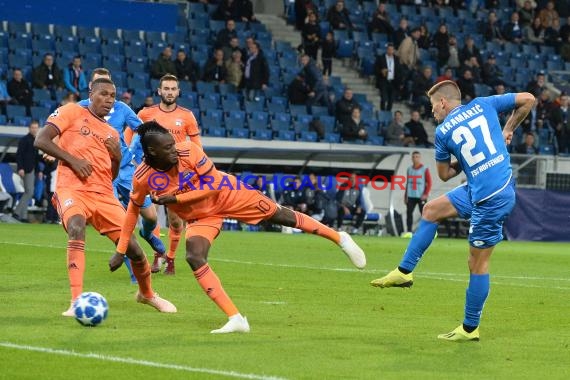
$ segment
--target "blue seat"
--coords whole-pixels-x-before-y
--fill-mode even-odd
[[[236,93],[237,90],[234,84],[228,83],[219,83],[218,86],[218,91],[220,94],[220,95],[224,96],[231,93]]]
[[[31,117],[25,116],[14,116],[12,120],[12,124],[18,126],[27,127],[31,123],[32,119]]]
[[[251,138],[258,140],[272,140],[273,136],[273,132],[270,130],[266,129],[256,128],[257,129],[253,129]]]
[[[329,112],[327,107],[321,106],[312,106],[310,107],[311,113],[314,117],[327,116],[329,115]]]
[[[295,135],[295,131],[289,130],[279,129],[276,133],[275,137],[277,140],[290,141],[294,141],[296,136]]]
[[[114,72],[119,71],[123,71],[124,69],[124,64],[125,60],[123,56],[114,54],[113,55],[105,56],[102,59],[102,63],[104,67],[111,71],[113,77]]]
[[[19,22],[9,21],[8,24],[8,32],[12,35],[16,35],[22,33],[27,33],[27,29],[26,24],[25,22]]]
[[[270,100],[270,101],[267,102],[267,111],[271,113],[279,113],[286,112],[286,102],[285,104],[276,102],[274,102]]]
[[[24,117],[26,116],[26,107],[22,105],[13,105],[10,104],[6,105],[6,115],[8,119],[14,119],[14,118],[19,116]]]
[[[8,45],[9,49],[15,52],[16,51],[22,49],[31,49],[31,43],[32,39],[31,34],[25,33],[20,33],[18,36],[12,37],[8,39]]]
[[[40,120],[44,120],[44,121],[48,118],[52,111],[48,108],[43,107],[39,106],[32,106],[31,109],[31,115],[32,119]]]
[[[369,136],[366,142],[367,144],[372,145],[376,145],[380,146],[384,145],[384,137],[382,136]]]
[[[2,182],[3,185],[7,192],[12,195],[16,195],[16,188],[13,181],[13,174],[14,172],[11,166],[7,163],[0,163],[0,174]]]
[[[226,137],[226,129],[221,127],[211,126],[213,127],[210,127],[206,130],[205,135],[211,137]]]
[[[299,136],[298,141],[311,142],[317,142],[317,133],[313,131],[301,131]]]
[[[235,111],[230,111],[226,113],[224,118],[226,126],[230,126],[230,124],[232,128],[244,128],[246,121],[246,115],[244,111],[238,110],[233,110]]]
[[[260,101],[245,101],[244,104],[245,111],[248,113],[256,112],[260,112],[263,111],[263,103]]]
[[[249,138],[250,132],[248,129],[244,128],[228,128],[229,133],[228,135],[229,137],[238,138]]]
[[[555,151],[553,146],[551,145],[547,145],[545,146],[540,146],[539,149],[539,154],[542,155],[554,155]]]
[[[201,123],[204,128],[207,129],[214,127],[222,127],[223,125],[223,121],[221,115],[217,115],[214,113],[206,113],[201,116]]]
[[[44,37],[45,36],[49,35],[53,37],[54,37],[50,31],[49,24],[39,23],[32,23],[31,26],[31,30],[33,37],[39,39]]]
[[[214,98],[210,96],[202,97],[199,96],[198,100],[199,108],[203,111],[210,109],[217,109],[219,103]],[[213,94],[216,95],[218,94]]]
[[[76,28],[76,33],[77,37],[81,40],[84,40],[90,38],[96,38],[96,34],[94,28],[85,26],[78,25]]]
[[[197,92],[201,95],[210,93],[214,93],[216,92],[216,88],[215,84],[211,82],[197,81],[196,84],[196,88]]]
[[[227,98],[222,98],[222,110],[223,108],[224,112],[238,111],[242,110],[238,99],[234,98],[229,98],[225,97]]]
[[[306,115],[308,114],[307,107],[304,105],[295,105],[291,104],[289,107],[291,115],[294,117],[298,117],[300,115]]]
[[[322,141],[330,143],[340,143],[340,134],[336,133],[328,132],[326,132],[324,138],[320,141]]]

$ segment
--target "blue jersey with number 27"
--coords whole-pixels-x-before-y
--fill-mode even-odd
[[[452,155],[456,157],[462,170],[466,173],[472,203],[475,204],[491,197],[508,185],[512,175],[509,153],[505,144],[501,126],[498,117],[498,113],[509,111],[515,108],[515,94],[509,92],[508,94],[476,98],[468,104],[459,106],[452,110],[442,123],[436,127],[435,146],[435,155],[436,161],[449,162]]]

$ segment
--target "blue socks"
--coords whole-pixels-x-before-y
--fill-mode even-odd
[[[143,238],[148,240],[151,237],[154,230],[156,226],[156,221],[152,222],[147,220],[143,218],[142,221],[142,227],[140,233],[140,234]]]
[[[426,250],[429,247],[433,240],[437,231],[438,223],[430,222],[422,218],[416,231],[413,235],[399,266],[400,270],[403,269],[409,273],[413,271]]]
[[[489,274],[471,274],[470,277],[469,285],[466,291],[465,318],[463,323],[464,327],[470,327],[473,329],[479,325],[482,311],[486,299],[489,293],[490,287],[490,278]]]

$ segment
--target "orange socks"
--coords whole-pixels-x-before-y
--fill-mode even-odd
[[[138,283],[140,292],[145,298],[152,298],[154,295],[151,284],[151,277],[150,266],[145,256],[142,261],[137,261],[131,260],[131,266]]]
[[[238,314],[238,310],[224,290],[218,277],[207,263],[195,271],[194,272],[195,277],[202,288],[206,293],[228,317]]]
[[[169,228],[169,237],[170,241],[169,248],[167,255],[168,258],[174,259],[176,255],[176,250],[178,246],[180,239],[181,232],[183,231],[183,227],[175,228],[171,226]]]
[[[153,231],[153,235],[160,239],[161,228],[159,223],[157,221],[155,229]]]
[[[295,227],[302,230],[307,233],[314,234],[318,235],[332,241],[337,244],[341,243],[340,242],[340,236],[338,232],[307,215],[295,211],[296,222]]]
[[[73,302],[82,292],[83,286],[83,279],[85,267],[85,242],[80,240],[68,240],[67,251],[67,266],[71,292],[71,298]]]

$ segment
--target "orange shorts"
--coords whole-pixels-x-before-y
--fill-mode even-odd
[[[200,236],[209,239],[210,245],[220,232],[223,221],[226,218],[236,219],[242,222],[250,224],[257,224],[272,217],[277,211],[279,207],[275,202],[258,191],[228,191],[228,197],[219,197],[219,200],[206,216],[195,219],[188,220],[186,231],[186,239],[193,236]]]
[[[52,202],[60,217],[65,228],[70,217],[77,215],[81,215],[86,219],[87,223],[92,225],[101,235],[108,235],[121,230],[126,215],[126,211],[117,199],[112,193],[107,194],[74,190],[58,190],[52,198]]]

